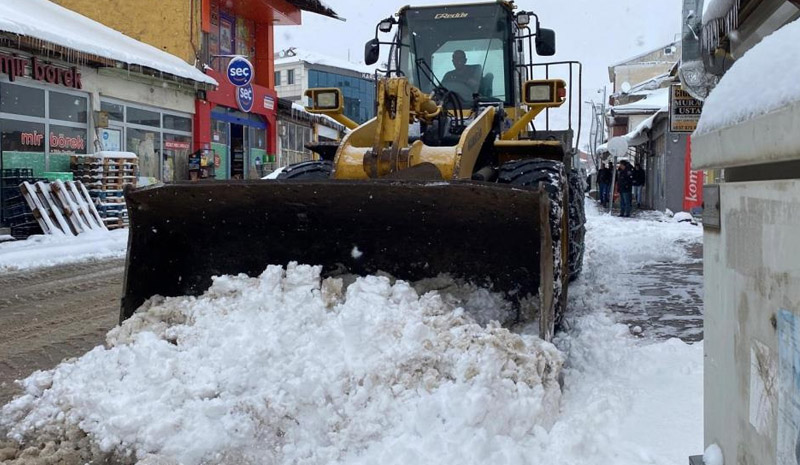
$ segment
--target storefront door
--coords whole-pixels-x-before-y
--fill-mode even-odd
[[[245,179],[258,178],[263,164],[266,160],[266,123],[257,115],[243,113],[222,107],[218,107],[212,113],[212,151],[216,160],[216,179]]]

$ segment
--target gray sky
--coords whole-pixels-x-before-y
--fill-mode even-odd
[[[523,0],[516,2],[518,8],[538,13],[542,27],[556,30],[558,54],[551,58],[539,58],[539,61],[572,60],[582,61],[584,67],[583,100],[602,100],[602,94],[597,94],[597,90],[609,84],[607,66],[674,41],[680,31],[681,0],[547,0],[541,1]],[[325,0],[325,3],[347,20],[343,22],[303,11],[301,26],[279,26],[275,30],[276,51],[292,46],[340,58],[349,59],[354,62],[363,62],[364,43],[374,37],[375,26],[378,21],[393,14],[404,5],[428,5],[454,3],[459,1],[425,0],[417,2],[410,0]],[[589,113],[588,105],[584,105],[584,115]],[[584,128],[584,142],[589,128]],[[382,39],[388,40],[390,35],[381,35]],[[382,62],[386,54],[382,53]]]

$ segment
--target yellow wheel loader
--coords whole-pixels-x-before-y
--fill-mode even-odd
[[[533,302],[542,338],[549,340],[565,309],[568,282],[580,272],[583,252],[583,189],[571,162],[575,153],[572,128],[573,102],[580,122],[580,81],[574,93],[571,80],[582,75],[579,62],[532,63],[531,56],[555,54],[555,32],[540,27],[536,14],[516,10],[512,2],[405,8],[376,26],[376,35],[365,47],[365,63],[377,63],[381,45],[388,45],[389,59],[377,83],[376,116],[360,126],[342,114],[347,96],[335,88],[309,89],[310,111],[332,117],[351,129],[338,145],[313,145],[319,159],[286,167],[276,180],[185,182],[126,191],[130,230],[121,319],[128,318],[149,296],[200,295],[210,284],[212,275],[245,273],[258,276],[268,264],[284,265],[291,261],[323,266],[323,273],[386,273],[412,281],[445,273],[503,292],[526,308]],[[550,110],[568,113],[564,130],[550,130]],[[394,33],[390,41],[379,41],[379,33]],[[533,316],[521,310],[520,319]]]

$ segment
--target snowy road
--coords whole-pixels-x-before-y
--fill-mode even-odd
[[[117,324],[124,260],[112,259],[87,263],[78,263],[28,270],[0,272],[0,371],[0,405],[9,401],[14,394],[19,394],[20,389],[13,381],[27,376],[37,369],[49,369],[58,364],[63,358],[80,356],[93,347],[104,342],[105,333]]]
[[[452,286],[433,293],[375,276],[343,288],[315,276],[313,268],[271,269],[258,278],[223,278],[203,298],[156,300],[147,312],[110,336],[113,346],[96,348],[79,359],[25,380],[25,395],[3,407],[0,428],[26,445],[0,441],[0,458],[17,465],[35,456],[72,463],[109,459],[117,463],[312,463],[435,463],[683,465],[689,455],[702,452],[702,344],[667,338],[671,327],[685,340],[696,340],[697,301],[702,295],[701,283],[680,270],[698,266],[690,252],[700,248],[701,228],[655,216],[628,220],[601,215],[589,204],[585,273],[570,289],[569,331],[559,334],[554,348],[525,329],[515,333],[476,322],[504,313],[503,302],[479,289]],[[682,279],[656,280],[660,272]],[[563,373],[564,390],[558,391],[558,373]],[[631,330],[637,323],[644,330],[635,337]],[[673,326],[670,316],[683,322]]]

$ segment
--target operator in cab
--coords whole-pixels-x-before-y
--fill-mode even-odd
[[[454,69],[446,73],[442,81],[443,86],[459,95],[462,101],[467,102],[471,101],[473,93],[478,93],[481,81],[481,69],[480,65],[468,65],[466,55],[463,50],[455,50],[452,55],[452,61]]]

